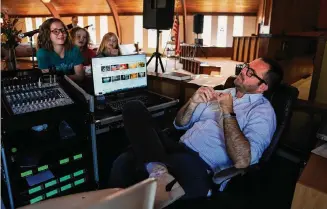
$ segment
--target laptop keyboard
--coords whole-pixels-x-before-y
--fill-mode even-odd
[[[138,100],[136,101],[141,101],[144,105],[148,105],[148,96],[144,95],[139,95],[141,96],[137,96],[130,98],[118,101],[108,102],[107,105],[109,107],[113,110],[111,111],[117,112],[121,112],[123,109],[124,105],[128,102]]]

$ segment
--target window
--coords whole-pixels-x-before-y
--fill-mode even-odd
[[[39,28],[42,24],[43,23],[42,18],[35,18],[36,24],[36,29],[40,29]],[[35,59],[36,60],[37,60],[36,56]],[[35,36],[38,36],[38,32],[37,35]],[[35,44],[36,44],[36,43],[35,42]]]
[[[36,29],[40,29],[39,28],[42,24],[43,23],[42,18],[36,18]]]
[[[226,47],[227,45],[227,16],[218,16],[218,23],[217,40],[217,46],[220,47]]]
[[[91,40],[94,44],[98,42],[96,42],[96,38],[95,23],[95,16],[88,16],[88,25],[92,25],[91,24],[94,26],[89,27],[88,30],[90,34],[90,38]]]
[[[243,28],[244,20],[244,16],[234,16],[233,31],[233,36],[243,36]]]
[[[134,16],[134,43],[135,43],[139,42],[138,43],[139,48],[143,48],[143,16],[137,15],[138,16]]]
[[[26,33],[27,32],[31,31],[33,30],[32,19],[33,18],[25,18]],[[35,39],[33,35],[32,39],[32,43],[36,44],[35,43]],[[32,60],[32,57],[30,57],[30,60]],[[28,41],[29,43],[31,42],[29,41]],[[28,40],[30,40],[29,38]]]
[[[82,16],[78,16],[78,24],[80,27],[84,27],[84,18]]]
[[[157,40],[157,30],[149,29],[148,32],[148,48],[156,48]]]
[[[26,33],[27,32],[32,31],[33,30],[32,19],[33,18],[25,18]],[[35,40],[33,35],[32,40],[32,42],[35,43]]]
[[[101,24],[100,31],[100,36],[101,42],[103,37],[107,32],[108,34],[108,17],[106,16],[100,16],[100,26]]]
[[[170,41],[171,34],[171,30],[162,30],[161,37],[162,48],[164,49],[167,45],[167,42]]]
[[[203,44],[206,45],[210,46],[211,44],[211,28],[212,16],[204,16],[204,22],[202,38],[203,38]]]

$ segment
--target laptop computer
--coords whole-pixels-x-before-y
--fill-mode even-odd
[[[109,108],[114,112],[120,112],[123,106],[127,101],[138,100],[145,104],[146,106],[157,105],[163,102],[168,102],[162,100],[159,95],[154,94],[147,91],[147,78],[146,55],[142,54],[135,54],[137,55],[119,56],[111,57],[93,58],[92,61],[94,92],[98,102],[100,97],[104,97],[105,103],[105,108]]]
[[[95,96],[107,95],[111,95],[124,92],[147,87],[147,79],[146,72],[147,74],[146,64],[146,56],[142,54],[137,55],[119,56],[111,57],[93,58],[92,61],[93,78],[94,86],[94,92]]]

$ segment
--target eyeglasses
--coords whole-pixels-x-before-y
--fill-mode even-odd
[[[245,68],[247,69],[246,74],[248,77],[252,77],[253,76],[257,78],[260,82],[260,84],[263,83],[267,85],[267,82],[261,78],[256,74],[254,69],[250,68],[249,64],[248,63],[244,63],[242,66],[242,69],[246,69]]]
[[[62,29],[55,29],[50,31],[57,36],[61,33],[64,35],[68,34],[67,33],[66,29],[64,28],[60,28]]]

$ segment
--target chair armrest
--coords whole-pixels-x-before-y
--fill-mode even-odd
[[[213,175],[213,182],[216,184],[220,184],[225,181],[234,177],[238,175],[244,175],[245,173],[249,173],[257,171],[260,168],[258,163],[250,165],[246,168],[242,168],[240,169],[233,167],[228,168],[221,171],[217,172]]]
[[[223,89],[231,88],[235,87],[234,83],[234,79],[235,80],[237,76],[232,76],[228,77],[223,87]]]
[[[233,178],[233,177],[241,174],[242,175],[246,172],[247,168],[242,169],[238,169],[234,167],[229,167],[231,168],[228,168],[219,172],[216,172],[213,176],[213,182],[216,184],[220,184],[229,179]]]

